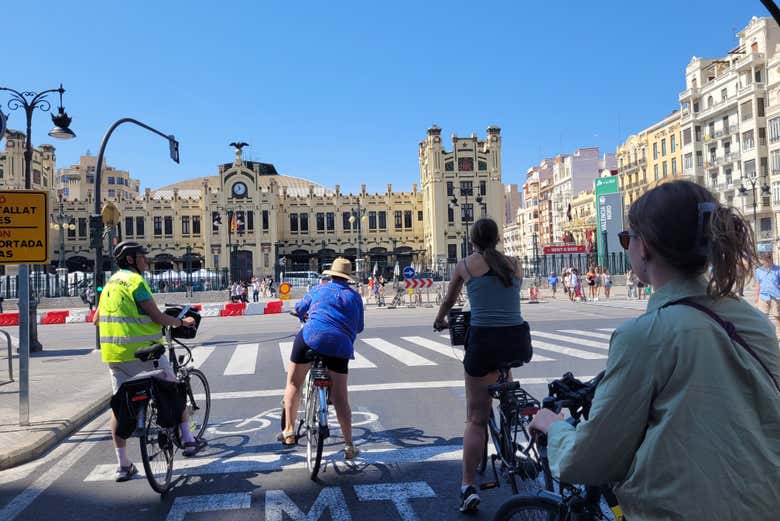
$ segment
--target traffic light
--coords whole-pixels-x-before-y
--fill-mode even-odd
[[[90,244],[91,248],[96,249],[102,243],[103,231],[104,226],[101,214],[94,214],[89,216],[89,222]]]

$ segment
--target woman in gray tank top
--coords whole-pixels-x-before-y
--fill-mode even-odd
[[[485,442],[486,426],[490,413],[491,399],[486,386],[497,382],[499,366],[509,362],[530,359],[530,353],[523,352],[521,335],[520,288],[522,280],[522,272],[517,259],[510,258],[497,251],[498,227],[493,219],[483,218],[473,224],[470,237],[474,252],[459,262],[453,272],[447,294],[441,305],[433,326],[438,330],[448,327],[446,317],[465,283],[471,308],[471,320],[465,343],[466,350],[464,361],[467,415],[464,437],[461,495],[461,511],[475,510],[480,500],[473,483]]]

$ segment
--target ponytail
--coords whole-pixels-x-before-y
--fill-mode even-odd
[[[714,298],[733,296],[734,287],[741,287],[751,276],[757,261],[753,231],[738,210],[722,205],[708,189],[689,181],[679,180],[662,184],[645,193],[631,205],[628,214],[629,224],[642,238],[653,253],[661,256],[668,264],[687,276],[706,274],[708,281],[707,294]]]
[[[742,287],[746,281],[750,279],[757,262],[755,243],[753,231],[736,209],[724,206],[718,206],[711,217],[709,240],[710,244],[708,259],[711,267],[707,291],[710,296],[719,297],[731,295],[734,287]]]
[[[472,243],[480,249],[485,260],[489,267],[498,277],[505,287],[510,287],[514,284],[512,279],[514,271],[513,263],[505,256],[496,250],[496,245],[498,242],[498,227],[495,221],[489,218],[481,218],[475,222],[471,229],[470,238]]]

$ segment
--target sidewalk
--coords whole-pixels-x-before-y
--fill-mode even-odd
[[[14,382],[8,383],[7,353],[4,340],[0,345],[0,470],[22,464],[38,457],[58,442],[80,427],[93,416],[107,408],[111,394],[109,376],[99,352],[89,347],[75,349],[48,345],[44,352],[31,354],[30,366],[29,398],[30,426],[19,426],[19,363],[15,348],[13,354]]]

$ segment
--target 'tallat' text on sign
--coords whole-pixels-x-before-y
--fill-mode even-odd
[[[46,264],[48,260],[48,208],[49,194],[45,191],[26,191],[0,191],[0,264]]]

